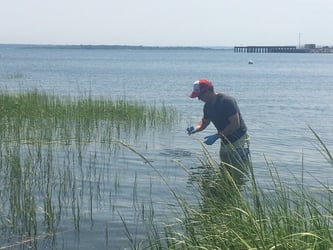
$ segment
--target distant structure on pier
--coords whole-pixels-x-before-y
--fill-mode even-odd
[[[237,53],[333,53],[333,47],[329,47],[327,46],[319,48],[317,48],[315,44],[305,44],[303,48],[298,48],[295,46],[238,46],[234,47],[234,52]]]
[[[243,46],[241,47],[234,47],[234,52],[239,53],[294,53],[298,50],[296,46],[247,46],[243,47]]]

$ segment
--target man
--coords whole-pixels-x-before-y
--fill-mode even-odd
[[[189,135],[196,133],[203,130],[212,122],[215,126],[217,130],[217,133],[205,137],[204,143],[208,145],[212,145],[219,139],[221,140],[220,157],[222,164],[227,163],[237,168],[243,172],[247,172],[249,165],[249,140],[247,134],[247,128],[235,99],[227,94],[215,92],[212,83],[205,79],[200,79],[193,83],[193,90],[189,95],[190,98],[197,98],[205,103],[203,110],[203,117],[195,127],[192,126],[186,129]],[[229,170],[231,169],[227,166]]]

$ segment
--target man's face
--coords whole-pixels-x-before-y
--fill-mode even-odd
[[[202,91],[199,95],[198,98],[198,99],[204,102],[206,102],[210,99],[208,99],[209,94],[207,93],[210,91],[207,90]]]

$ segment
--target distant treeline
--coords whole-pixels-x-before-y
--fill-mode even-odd
[[[206,46],[208,47],[192,46],[153,46],[131,45],[46,45],[40,44],[42,45],[34,44],[0,44],[0,47],[26,48],[30,48],[29,49],[33,48],[40,49],[38,48],[46,49],[44,48],[51,49],[141,49],[150,49],[148,50],[155,49],[193,49],[197,50],[200,49],[204,50],[211,49],[230,49],[230,47],[222,47],[224,46],[218,47],[219,46],[212,47]]]

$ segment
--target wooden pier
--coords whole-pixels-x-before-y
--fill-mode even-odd
[[[303,52],[305,51],[301,51],[294,46],[241,46],[239,47],[234,47],[234,52],[237,53],[298,53]]]

